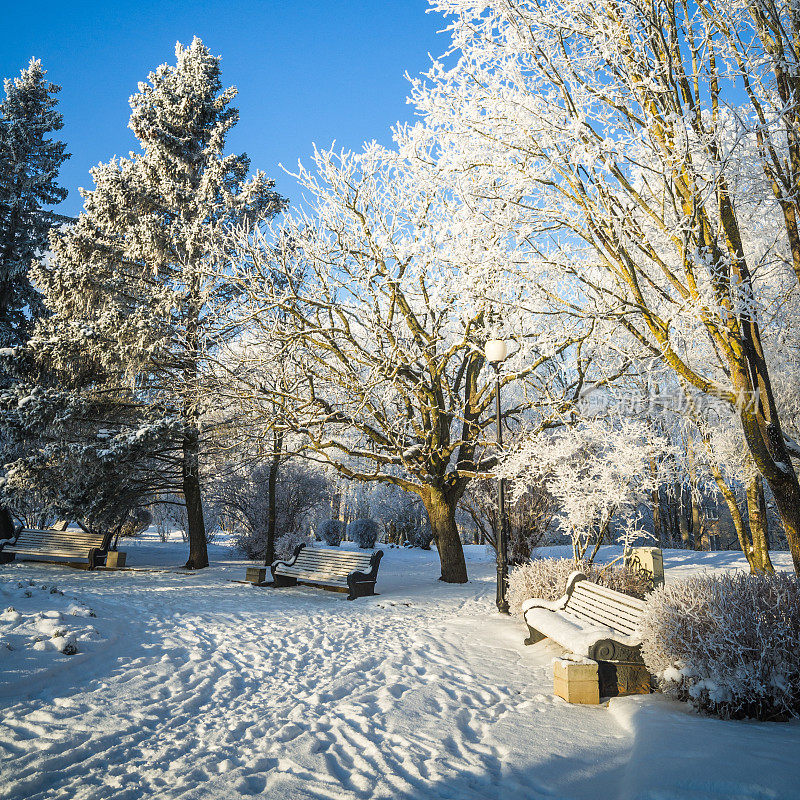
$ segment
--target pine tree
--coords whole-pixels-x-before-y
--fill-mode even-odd
[[[202,568],[208,564],[200,482],[201,455],[209,431],[203,420],[212,403],[207,390],[210,358],[227,331],[224,306],[232,291],[217,266],[226,256],[218,247],[226,230],[259,214],[273,215],[286,204],[261,171],[246,181],[250,163],[246,155],[224,155],[226,136],[238,120],[238,112],[229,105],[237,90],[220,85],[220,61],[196,37],[189,47],[176,46],[176,66],[161,65],[130,99],[132,111],[129,126],[141,144],[141,151],[93,168],[94,190],[84,191],[85,209],[74,225],[51,236],[52,259],[36,264],[31,274],[51,314],[40,322],[29,344],[38,362],[63,373],[65,384],[122,397],[126,384],[133,400],[145,407],[146,430],[174,431],[173,420],[180,423],[171,448],[159,445],[164,473],[154,492],[177,485],[186,503],[190,549],[187,568]]]
[[[53,225],[67,219],[46,208],[65,200],[68,191],[56,183],[59,168],[69,157],[64,143],[51,138],[51,134],[64,126],[62,116],[56,109],[56,94],[61,88],[47,81],[40,61],[33,58],[18,78],[5,80],[6,97],[0,104],[0,347],[11,347],[24,343],[41,308],[39,295],[31,285],[28,274],[31,263],[47,245],[48,232]]]

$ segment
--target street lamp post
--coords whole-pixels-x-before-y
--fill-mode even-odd
[[[497,587],[496,603],[499,612],[509,614],[507,595],[508,561],[507,555],[508,535],[508,526],[505,508],[505,482],[503,477],[498,477],[498,488],[497,492],[498,506],[498,523],[496,535]],[[505,340],[499,339],[489,339],[485,347],[485,356],[495,369],[496,385],[495,389],[496,399],[496,427],[498,451],[502,451],[502,427],[500,389],[500,366],[507,356],[507,346]]]

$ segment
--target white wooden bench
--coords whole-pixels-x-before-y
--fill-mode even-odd
[[[62,562],[76,559],[87,562],[90,570],[101,564],[107,553],[110,534],[94,534],[79,530],[66,530],[64,525],[45,530],[24,528],[19,531],[15,539],[1,546],[0,553],[3,562],[14,561],[17,555],[28,556],[40,560]]]
[[[627,693],[649,691],[649,676],[643,666],[639,623],[645,608],[645,601],[590,582],[582,572],[573,572],[568,579],[564,595],[556,601],[550,601],[534,598],[523,603],[522,609],[530,634],[524,644],[533,644],[544,638],[552,639],[576,655],[595,660],[599,663],[600,689],[604,696]]]
[[[337,548],[309,548],[301,544],[296,549],[291,559],[275,561],[270,567],[275,587],[281,587],[301,584],[317,586],[333,591],[348,592],[348,601],[363,596],[373,595],[380,561],[384,551],[359,551],[341,550]]]

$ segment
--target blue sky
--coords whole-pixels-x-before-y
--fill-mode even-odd
[[[174,42],[188,43],[197,34],[215,54],[222,55],[223,85],[237,85],[240,122],[229,139],[229,151],[248,152],[252,169],[261,168],[276,180],[278,189],[294,203],[299,201],[299,187],[277,165],[293,168],[299,159],[307,160],[313,142],[325,147],[335,139],[338,146],[356,149],[367,139],[390,143],[390,125],[413,116],[413,109],[404,102],[409,88],[403,73],[417,74],[429,65],[428,53],[439,56],[447,45],[442,16],[426,13],[426,0],[360,0],[321,2],[236,0],[107,2],[4,2],[0,35],[0,76],[15,77],[33,55],[41,59],[50,80],[62,86],[59,104],[66,123],[61,135],[73,157],[63,166],[59,179],[71,194],[58,210],[76,215],[83,205],[77,187],[92,187],[88,168],[137,147],[127,125],[130,111],[127,100],[150,71],[163,62],[174,63]]]

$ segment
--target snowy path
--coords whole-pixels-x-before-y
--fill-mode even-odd
[[[643,797],[638,769],[631,769],[629,757],[641,745],[635,732],[640,700],[617,702],[617,709],[573,707],[552,696],[550,661],[555,646],[545,643],[525,649],[521,623],[492,613],[492,569],[479,551],[470,566],[473,582],[460,588],[438,584],[434,554],[389,551],[380,570],[379,596],[350,603],[341,595],[310,589],[261,590],[229,581],[243,575],[243,565],[229,562],[194,575],[165,572],[86,573],[47,565],[13,565],[2,577],[45,579],[85,600],[97,613],[98,626],[116,630],[103,649],[74,664],[60,654],[47,692],[36,686],[27,699],[0,698],[0,797],[21,800],[172,798],[231,798],[264,794],[271,798],[458,798],[462,800]],[[653,794],[652,798],[780,798],[784,794],[752,794],[753,783],[738,780],[739,794],[708,785],[702,794]],[[775,726],[781,746],[800,746],[800,727]],[[677,740],[683,735],[672,704],[655,721],[671,718]],[[695,723],[722,725],[677,712]],[[770,728],[750,726],[751,730],[770,735]]]

